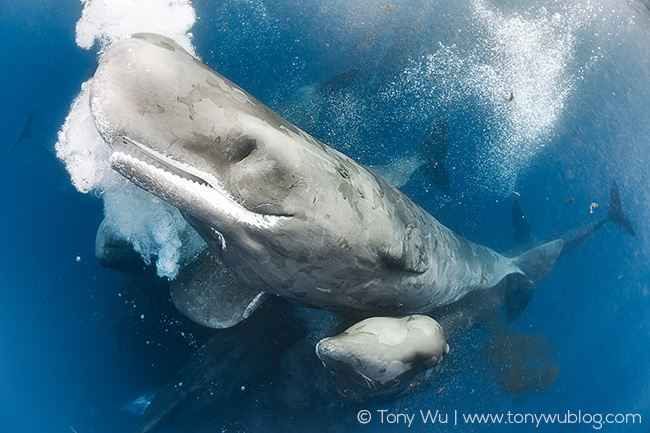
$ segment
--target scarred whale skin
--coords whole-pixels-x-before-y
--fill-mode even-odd
[[[114,149],[111,166],[133,182],[177,207],[232,272],[250,287],[331,311],[364,315],[402,315],[425,312],[458,301],[470,292],[493,288],[510,275],[518,276],[507,289],[517,293],[523,308],[532,295],[532,284],[550,271],[563,245],[559,240],[516,258],[508,258],[453,233],[395,188],[364,167],[287,122],[243,90],[196,59],[167,37],[149,34],[139,34],[113,45],[106,53],[93,79],[90,107],[99,132]]]

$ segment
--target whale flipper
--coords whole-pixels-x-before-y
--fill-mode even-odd
[[[433,129],[418,151],[417,156],[419,161],[427,161],[420,166],[420,170],[432,180],[436,186],[442,190],[445,195],[449,196],[450,190],[450,185],[448,172],[446,167],[443,162],[448,152],[448,129],[447,120],[443,119],[435,125]]]
[[[557,259],[562,251],[564,243],[561,239],[558,239],[528,250],[513,260],[513,262],[523,273],[513,273],[508,275],[502,280],[500,284],[504,284],[506,304],[506,317],[508,322],[513,321],[526,307],[532,298],[534,291],[534,282],[540,281],[547,276],[555,264]]]
[[[612,185],[610,196],[610,208],[608,213],[605,219],[615,223],[632,236],[636,237],[636,234],[630,222],[624,213],[622,207],[619,190],[615,181],[614,181]]]
[[[528,278],[521,274],[511,274],[502,280],[502,284],[505,284],[505,298],[506,302],[505,306],[506,312],[506,319],[508,323],[512,322],[523,312],[532,298],[534,293],[534,283]]]
[[[206,248],[196,260],[182,270],[171,284],[171,297],[176,308],[196,323],[212,328],[219,329],[228,328],[233,326],[245,319],[266,299],[266,293],[254,290],[245,285],[236,277],[226,270],[219,259]]]

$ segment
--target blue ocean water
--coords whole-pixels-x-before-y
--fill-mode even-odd
[[[373,420],[365,426],[356,420],[360,407],[327,402],[302,409],[289,408],[278,396],[283,374],[277,363],[253,377],[242,376],[242,385],[191,417],[179,416],[161,432],[286,431],[288,425],[308,431],[532,431],[530,424],[470,424],[461,417],[467,414],[641,414],[642,423],[601,425],[604,431],[647,431],[650,420],[650,328],[648,206],[650,199],[650,12],[643,1],[554,2],[462,1],[451,3],[423,1],[246,1],[144,2],[120,10],[120,1],[44,2],[5,0],[0,6],[3,101],[0,152],[4,155],[20,136],[33,109],[30,137],[17,144],[0,166],[2,247],[0,282],[4,296],[0,309],[0,432],[127,432],[139,419],[131,402],[164,386],[213,332],[195,325],[175,311],[168,297],[168,283],[152,269],[136,277],[102,268],[95,258],[95,233],[105,213],[102,188],[83,194],[76,190],[62,161],[54,155],[55,142],[83,82],[93,76],[101,43],[81,49],[78,24],[86,7],[86,25],[106,44],[131,32],[156,30],[177,35],[180,18],[170,19],[161,13],[175,5],[195,13],[190,40],[199,58],[313,135],[366,165],[385,164],[415,153],[436,121],[448,119],[450,148],[446,161],[452,185],[449,198],[419,171],[401,190],[447,225],[472,240],[500,251],[514,246],[510,209],[517,198],[536,237],[543,239],[605,216],[612,182],[618,182],[625,212],[638,233],[636,239],[610,223],[583,245],[559,261],[549,276],[537,285],[533,301],[515,323],[496,331],[481,326],[450,342],[452,351],[430,379],[401,400],[368,406]],[[415,419],[410,427],[387,414],[417,414],[422,409],[448,415],[448,424],[431,425]],[[599,430],[597,422],[585,422],[541,424],[540,431],[556,432]],[[357,70],[352,81],[327,91],[318,91],[318,84],[349,70]],[[293,308],[286,312],[285,322],[305,316],[314,324],[321,316]],[[73,128],[66,135],[84,134]]]

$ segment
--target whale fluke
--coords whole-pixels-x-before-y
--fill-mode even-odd
[[[391,163],[384,165],[370,165],[369,168],[375,173],[395,187],[400,188],[407,184],[415,171],[419,170],[427,176],[445,195],[449,196],[450,190],[450,184],[448,171],[443,161],[447,155],[448,147],[448,133],[447,120],[444,119],[435,125],[416,153],[411,156],[395,159]]]
[[[613,222],[620,226],[621,228],[634,237],[636,237],[636,234],[630,222],[623,211],[619,190],[615,181],[612,184],[610,196],[610,209],[604,220]]]
[[[505,302],[506,320],[509,324],[516,319],[525,309],[533,297],[534,291],[534,283],[528,278],[521,274],[510,274],[502,282],[505,286]]]
[[[241,323],[235,328],[219,330],[187,361],[170,381],[158,391],[130,433],[155,433],[179,420],[193,415],[205,408],[227,398],[232,393],[240,390],[243,385],[254,383],[279,361],[281,354],[302,335],[301,325],[295,321],[287,320],[292,311],[290,304],[279,298],[273,297],[258,310],[258,314]]]
[[[610,195],[610,207],[608,213],[602,218],[598,220],[568,231],[560,235],[554,236],[551,240],[556,239],[560,239],[564,241],[563,247],[558,257],[559,259],[586,241],[599,229],[608,222],[612,222],[618,225],[624,230],[632,236],[636,236],[635,231],[623,210],[618,187],[615,181],[613,182]],[[539,241],[532,235],[526,218],[517,200],[515,200],[513,206],[512,212],[513,224],[515,231],[514,237],[516,245],[512,248],[502,253],[507,257],[515,257],[527,248]]]
[[[463,329],[468,329],[480,323],[488,322],[505,310],[506,321],[509,323],[515,320],[525,309],[534,295],[535,282],[539,281],[550,272],[563,250],[563,239],[555,240],[532,248],[518,255],[510,255],[518,270],[503,277],[494,287],[484,290],[472,292],[455,303],[431,310],[427,314],[435,318],[439,322],[448,338],[452,338],[460,333]]]
[[[608,222],[613,222],[620,226],[624,230],[632,236],[636,236],[635,231],[623,211],[619,191],[616,182],[613,182],[610,195],[610,207],[608,213],[601,219],[595,222],[565,233],[560,237],[565,241],[560,257],[565,255],[580,245],[588,239],[600,228]]]

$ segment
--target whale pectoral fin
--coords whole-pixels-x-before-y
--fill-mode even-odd
[[[557,259],[561,253],[565,242],[561,239],[555,240],[528,250],[513,260],[514,264],[531,280],[535,282],[539,281],[546,277],[553,267]]]
[[[177,277],[171,284],[171,297],[176,308],[193,321],[207,327],[219,329],[232,327],[248,317],[266,298],[265,292],[254,290],[244,284],[224,267],[219,259],[206,248],[196,260],[182,270]]]
[[[561,252],[564,245],[564,240],[558,239],[531,249],[513,259],[513,263],[522,271],[509,274],[500,281],[499,285],[503,285],[505,295],[506,313],[507,321],[510,322],[517,318],[526,307],[532,298],[534,291],[534,282],[539,281],[545,277],[550,272]]]
[[[511,322],[517,318],[523,311],[525,309],[532,298],[534,291],[534,284],[530,279],[523,275],[518,273],[514,273],[506,276],[501,283],[505,285],[506,311],[506,318],[507,322]]]

